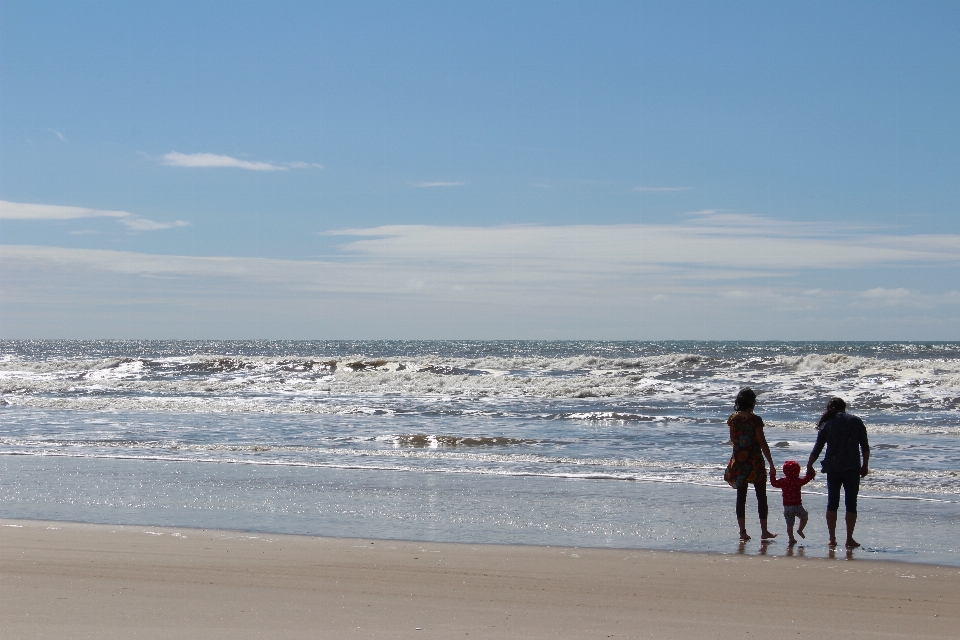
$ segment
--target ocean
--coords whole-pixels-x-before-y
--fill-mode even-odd
[[[753,497],[748,500],[748,527],[755,540],[738,544],[733,491],[721,478],[731,450],[725,422],[740,386],[754,387],[775,461],[806,460],[816,438],[816,421],[829,397],[840,396],[867,425],[872,449],[871,472],[862,483],[857,537],[865,546],[848,557],[960,565],[960,343],[827,342],[355,341],[5,341],[0,342],[0,517],[240,529],[248,531],[460,542],[644,548],[713,552],[826,557],[824,476],[804,488],[804,503],[812,517],[802,546],[788,549],[778,491],[769,486],[771,528],[782,536],[771,544],[760,544]]]

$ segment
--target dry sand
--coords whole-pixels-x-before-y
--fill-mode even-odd
[[[446,544],[289,536],[222,531],[4,520],[0,529],[0,616],[3,640],[22,638],[547,638],[888,638],[956,638],[960,624],[960,568],[857,560],[675,553],[659,551]]]

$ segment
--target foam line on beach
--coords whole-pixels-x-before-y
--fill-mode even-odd
[[[408,473],[462,474],[484,476],[549,478],[575,480],[598,480],[674,484],[722,489],[730,488],[725,482],[705,482],[701,480],[626,473],[622,474],[595,472],[541,472],[482,468],[470,469],[459,468],[413,467],[398,465],[367,465],[320,462],[272,460],[254,460],[165,456],[75,454],[60,452],[28,452],[3,452],[0,456],[11,456],[148,461],[238,465],[249,466],[309,468],[357,471],[380,471]],[[960,500],[898,495],[890,496],[859,494],[861,499],[875,499],[934,502],[948,504],[958,504]],[[824,492],[807,489],[807,494],[824,496]]]

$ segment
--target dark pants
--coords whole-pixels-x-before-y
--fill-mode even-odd
[[[846,513],[857,513],[857,502],[860,480],[860,469],[852,469],[843,472],[827,473],[827,484],[828,496],[827,511],[838,512],[841,486],[844,490],[844,494]]]
[[[754,485],[758,506],[758,512],[760,520],[766,520],[768,515],[768,507],[766,493],[766,482],[756,482]],[[745,509],[748,486],[746,483],[737,487],[736,513],[738,518],[745,518]]]

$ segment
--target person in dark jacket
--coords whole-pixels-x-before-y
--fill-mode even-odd
[[[857,501],[860,479],[868,474],[868,465],[870,450],[865,425],[859,417],[846,413],[846,404],[841,398],[833,398],[828,402],[827,407],[818,424],[819,432],[816,443],[807,463],[807,473],[813,472],[813,465],[826,445],[826,452],[822,464],[822,470],[826,473],[828,494],[826,517],[831,547],[836,545],[836,529],[841,487],[844,491],[847,536],[846,547],[853,548],[861,546],[853,537],[857,516]]]

